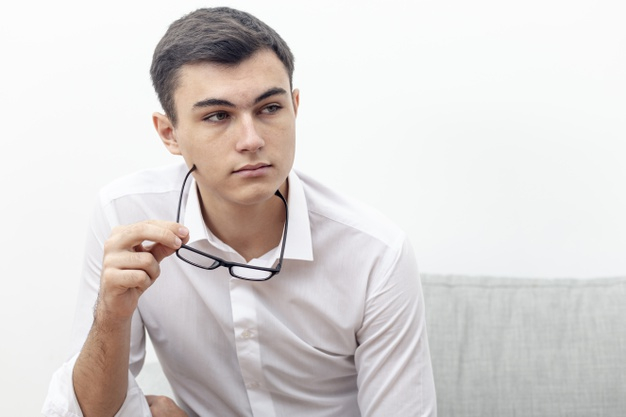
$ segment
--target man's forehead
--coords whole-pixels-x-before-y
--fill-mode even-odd
[[[290,88],[289,76],[283,64],[272,51],[262,51],[235,65],[231,65],[209,62],[197,62],[186,64],[179,69],[174,96],[179,100],[187,102],[192,105],[201,100],[210,99],[219,99],[233,102],[250,103],[256,102],[260,96],[273,89],[273,94],[281,93],[281,89],[286,93]]]

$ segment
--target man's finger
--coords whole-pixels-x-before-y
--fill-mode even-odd
[[[160,267],[158,262],[150,252],[126,252],[115,252],[108,255],[103,261],[103,269],[136,270],[141,270],[148,274],[151,280],[155,280],[160,274]]]
[[[107,286],[113,291],[124,292],[130,289],[136,289],[143,293],[152,285],[153,281],[149,275],[144,270],[120,270],[114,269],[102,275],[102,286]]]
[[[128,225],[116,227],[112,232],[111,236],[105,244],[105,251],[126,250],[131,250],[134,248],[139,248],[144,242],[148,241],[168,247],[175,250],[182,244],[182,239],[188,236],[188,230],[179,224],[174,222],[158,221],[147,221]]]

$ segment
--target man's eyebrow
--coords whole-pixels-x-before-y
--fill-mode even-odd
[[[219,106],[236,107],[235,105],[227,100],[211,98],[207,99],[196,102],[193,106],[193,108],[198,108],[214,106]]]
[[[237,106],[231,102],[227,100],[214,98],[209,98],[196,102],[193,106],[193,108],[199,108],[215,106],[222,106],[235,108]],[[262,101],[272,96],[285,94],[288,92],[284,89],[279,87],[274,87],[276,88],[271,88],[257,97],[254,101],[254,104],[257,104]]]
[[[277,87],[268,90],[256,98],[254,102],[256,104],[272,96],[286,94],[287,92],[285,89]]]

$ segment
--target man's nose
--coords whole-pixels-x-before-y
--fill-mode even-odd
[[[265,143],[252,117],[247,116],[240,119],[240,123],[236,146],[239,152],[256,152],[265,145]]]

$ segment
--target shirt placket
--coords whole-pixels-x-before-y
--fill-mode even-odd
[[[258,335],[258,327],[256,299],[253,287],[254,283],[232,278],[230,284],[230,293],[232,306],[233,322],[236,349],[241,373],[245,386],[252,411],[254,416],[276,416],[271,397],[268,391],[263,374],[260,345]]]

